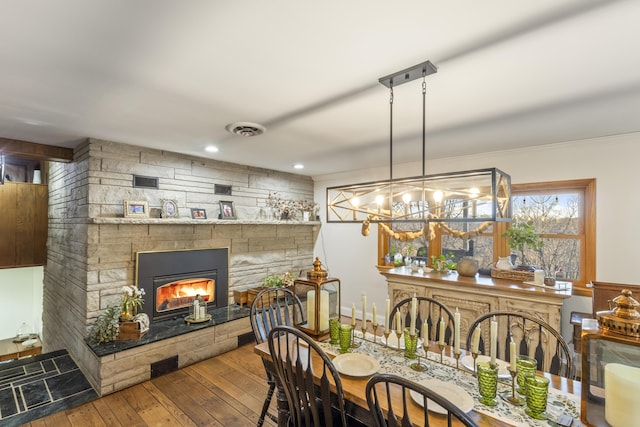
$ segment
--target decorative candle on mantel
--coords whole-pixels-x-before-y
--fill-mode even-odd
[[[498,325],[495,316],[491,319],[490,330],[490,335],[491,357],[491,364],[494,365],[496,364],[497,340],[497,335]]]
[[[475,329],[472,334],[472,344],[471,349],[472,353],[479,353],[479,345],[481,334],[481,328],[479,324]]]
[[[511,335],[510,342],[510,370],[513,372],[517,371],[516,370],[516,344]]]
[[[454,353],[460,353],[460,314],[458,308],[456,308],[456,310],[454,314]]]
[[[439,345],[444,346],[445,344],[445,323],[443,318],[441,317],[440,321],[439,322]]]
[[[325,290],[320,290],[320,302],[318,317],[319,330],[325,330],[329,328],[329,293]],[[315,329],[315,318],[316,320],[315,306],[316,290],[311,290],[307,292],[307,302],[308,324],[308,329]]]
[[[390,320],[390,299],[388,295],[385,301],[385,333],[390,333],[390,327],[391,329]]]
[[[415,292],[413,298],[412,296],[411,305],[411,315],[409,333],[411,336],[415,335],[416,326],[417,308],[417,300]]]

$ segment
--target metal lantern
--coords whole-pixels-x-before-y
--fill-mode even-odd
[[[581,421],[588,426],[612,425],[617,427],[636,426],[640,417],[640,313],[637,312],[638,302],[632,298],[630,290],[623,290],[621,295],[611,301],[615,306],[612,310],[596,312],[597,329],[588,330],[583,324],[582,349]]]
[[[316,257],[313,270],[308,272],[306,280],[299,278],[294,281],[294,292],[300,299],[306,314],[306,323],[298,324],[298,328],[310,336],[318,340],[326,339],[329,335],[329,319],[335,317],[340,317],[340,280],[336,278],[328,278],[327,271],[321,268],[322,264],[320,260]]]

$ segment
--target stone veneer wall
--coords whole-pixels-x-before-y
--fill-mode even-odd
[[[313,181],[307,177],[105,141],[89,140],[75,151],[73,164],[52,164],[49,179],[49,222],[48,261],[44,274],[43,338],[45,352],[66,347],[100,393],[108,393],[148,379],[148,364],[167,357],[181,348],[191,355],[180,360],[181,366],[215,354],[235,348],[237,333],[247,332],[248,321],[236,326],[234,331],[210,327],[210,339],[215,345],[202,350],[203,332],[191,333],[169,342],[151,344],[111,356],[110,360],[99,360],[84,342],[89,328],[101,311],[120,298],[122,285],[134,284],[135,253],[139,251],[170,250],[227,247],[230,255],[229,300],[234,290],[257,286],[268,274],[312,268],[314,242],[319,229],[318,223],[267,221],[265,199],[272,190],[287,198],[313,200]],[[159,213],[162,198],[177,200],[181,219],[123,219],[123,200],[147,200],[153,217]],[[206,208],[208,218],[217,218],[220,198],[234,201],[239,221],[190,220],[190,207]],[[159,189],[132,188],[133,174],[159,177]],[[232,185],[233,196],[214,196],[214,184]],[[106,367],[108,362],[117,362],[120,368]],[[223,331],[214,337],[214,328]]]

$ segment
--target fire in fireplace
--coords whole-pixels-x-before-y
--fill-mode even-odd
[[[197,295],[206,301],[208,308],[222,307],[227,305],[228,295],[228,249],[215,249],[153,252],[137,252],[136,271],[136,280],[137,286],[144,289],[147,296],[142,310],[149,315],[150,320],[154,321],[170,317],[185,317],[188,313],[189,307]]]

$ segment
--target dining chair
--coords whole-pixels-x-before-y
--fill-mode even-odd
[[[297,324],[304,323],[304,313],[300,299],[290,290],[285,288],[264,288],[266,289],[258,293],[252,304],[250,312],[250,321],[257,345],[267,341],[269,333],[275,326],[287,325],[292,326]],[[260,427],[264,424],[265,415],[275,422],[279,419],[268,411],[276,386],[275,369],[272,363],[262,358],[265,369],[266,376],[266,380],[269,386],[258,422],[256,427]]]
[[[268,338],[269,349],[276,373],[283,387],[289,407],[289,425],[296,427],[320,427],[347,426],[344,395],[339,373],[328,356],[314,340],[303,332],[290,326],[275,326],[270,332]]]
[[[518,355],[525,355],[536,359],[538,370],[573,379],[574,374],[571,354],[568,346],[561,334],[545,321],[529,313],[512,311],[495,311],[480,315],[470,325],[466,343],[467,349],[471,349],[472,331],[481,324],[481,333],[479,349],[479,354],[485,354],[489,352],[490,322],[494,317],[498,324],[497,357],[506,361],[510,361],[510,342],[512,338],[515,342]]]
[[[446,305],[432,298],[420,296],[416,297],[417,301],[417,306],[416,327],[420,335],[422,332],[422,323],[426,320],[429,327],[428,333],[431,341],[439,341],[439,322],[442,317],[445,323],[445,343],[449,345],[453,345],[454,319],[454,314]],[[390,322],[392,322],[397,311],[400,310],[403,322],[406,328],[410,325],[411,298],[407,298],[396,303],[390,315]],[[395,330],[395,325],[391,325],[390,328]]]
[[[422,425],[429,427],[432,418],[436,425],[441,425],[442,414],[434,415],[435,403],[443,409],[436,412],[446,411],[447,426],[451,427],[455,418],[463,425],[469,427],[474,427],[478,426],[469,416],[454,404],[434,390],[394,374],[374,374],[366,384],[366,397],[369,410],[373,417],[376,427],[413,426],[418,420],[412,420],[409,409],[411,405],[418,404],[424,408],[424,418]],[[412,393],[416,396],[414,401]]]

